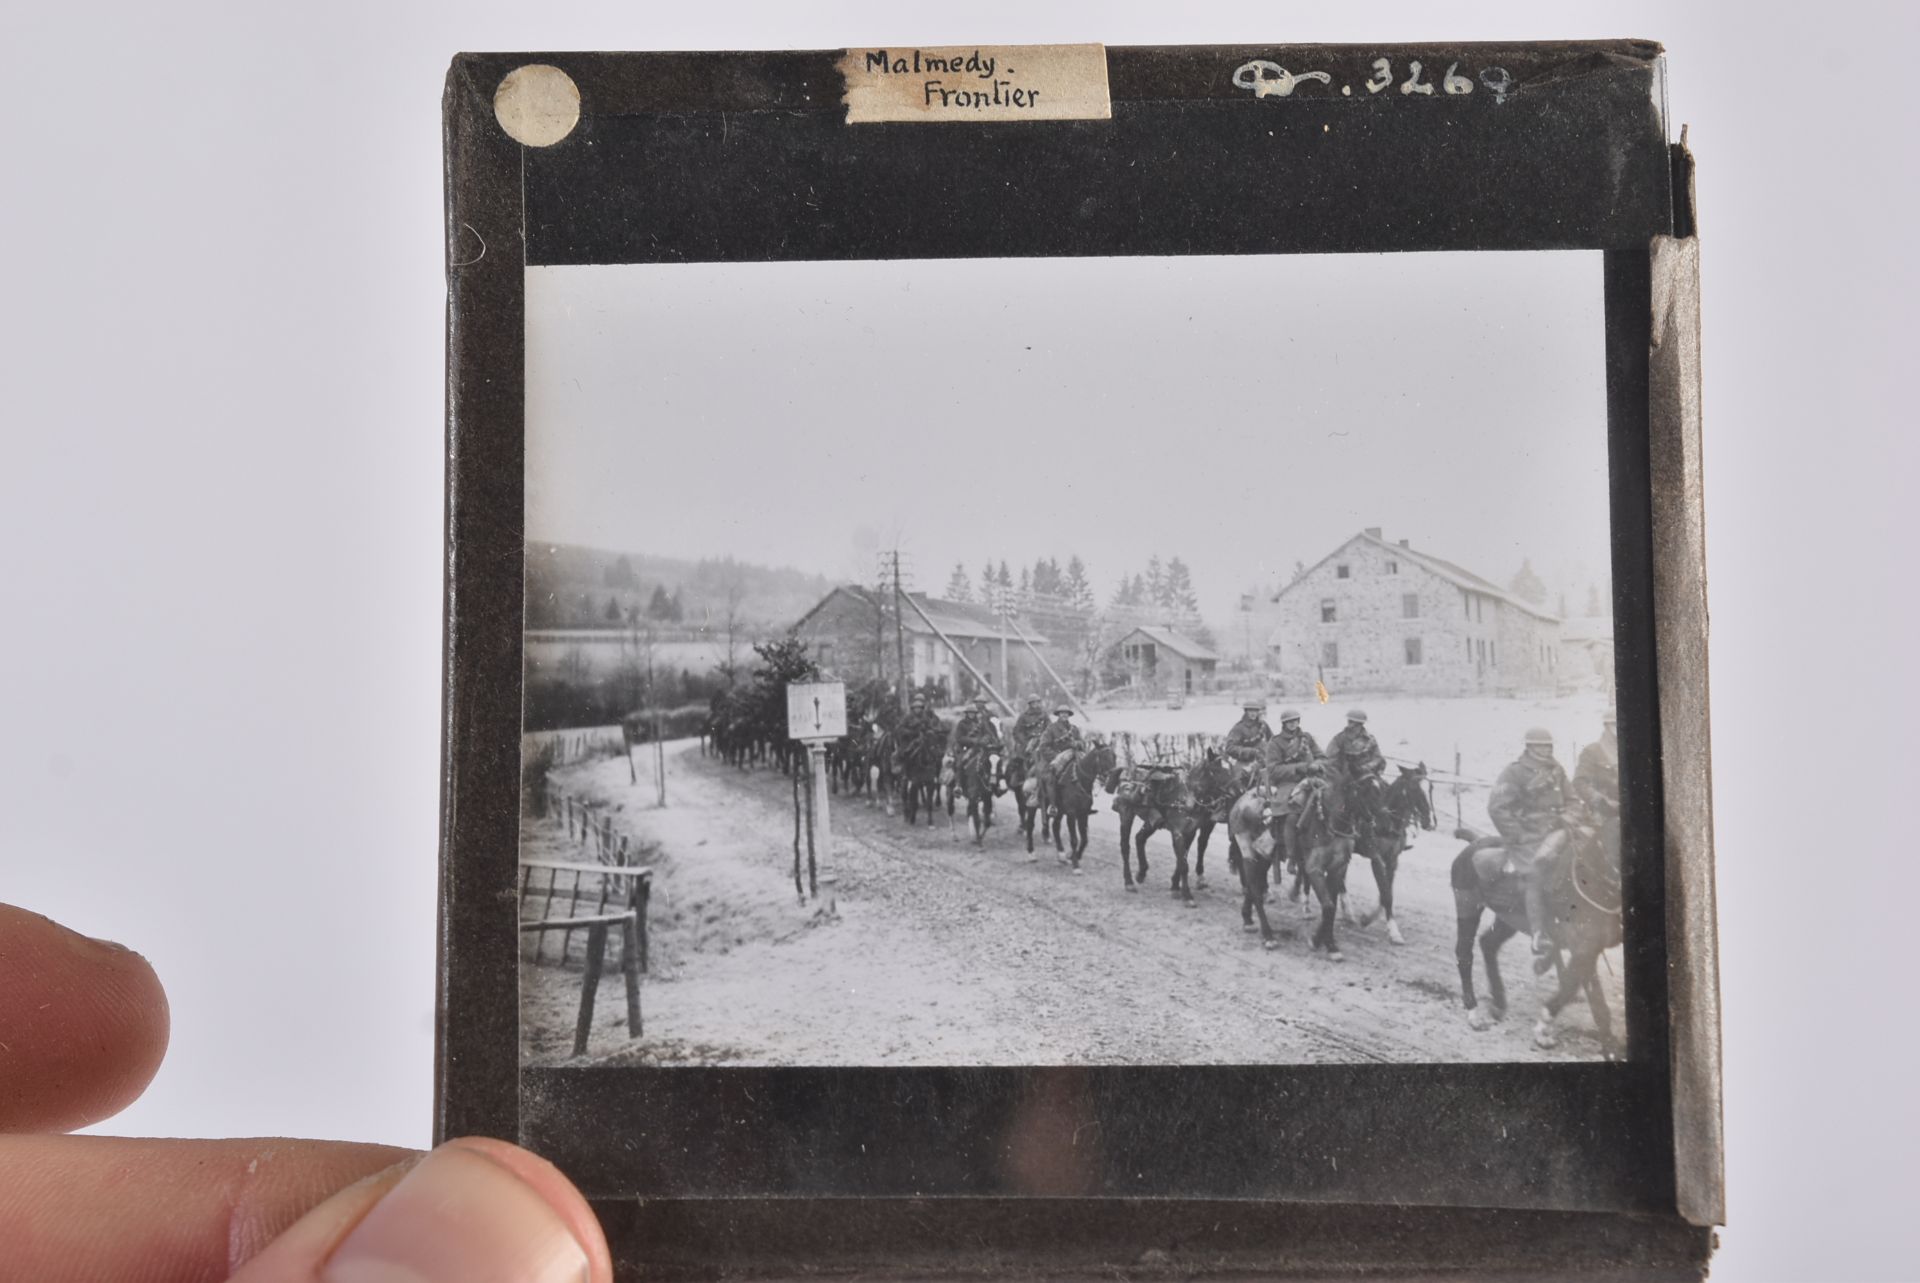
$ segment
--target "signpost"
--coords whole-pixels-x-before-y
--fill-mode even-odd
[[[787,690],[788,726],[789,737],[805,744],[808,751],[814,801],[815,843],[819,852],[819,881],[833,882],[830,812],[825,752],[827,744],[847,734],[845,684],[838,681],[788,683]]]

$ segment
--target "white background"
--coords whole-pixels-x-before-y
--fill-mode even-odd
[[[1698,151],[1705,264],[1707,462],[1731,1221],[1717,1279],[1856,1279],[1920,1277],[1905,1235],[1917,1129],[1911,915],[1920,883],[1911,846],[1914,444],[1908,367],[1914,350],[1912,6],[1606,5],[1059,5],[988,3],[917,13],[900,4],[527,5],[9,5],[0,16],[6,58],[0,385],[0,626],[0,895],[146,951],[169,983],[176,1015],[172,1055],[151,1092],[115,1129],[179,1135],[294,1133],[424,1143],[429,1128],[441,585],[442,349],[439,98],[446,62],[457,49],[823,47],[894,41],[1273,42],[1644,36],[1668,42],[1672,109]]]

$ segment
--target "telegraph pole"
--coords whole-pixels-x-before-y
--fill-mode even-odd
[[[909,705],[908,683],[909,679],[904,638],[904,625],[905,599],[902,586],[899,550],[897,544],[891,552],[891,565],[896,621],[896,652],[899,671],[899,705],[902,715],[907,712]]]
[[[999,607],[998,613],[999,627],[999,667],[1000,689],[1011,697],[1011,692],[1008,680],[1008,650],[1009,646],[1008,623],[1011,606],[1011,590],[1002,588],[996,591]]]

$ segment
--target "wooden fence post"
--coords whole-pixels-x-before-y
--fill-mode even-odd
[[[586,971],[583,979],[581,1004],[577,1022],[573,1054],[577,1057],[586,1054],[592,1023],[593,1004],[604,962],[606,938],[606,926],[602,923],[596,923],[588,928]]]

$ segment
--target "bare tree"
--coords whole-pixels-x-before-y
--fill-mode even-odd
[[[736,568],[729,575],[725,592],[725,610],[720,627],[719,657],[715,666],[729,690],[734,687],[741,670],[742,620],[741,608],[744,597],[744,586]]]

